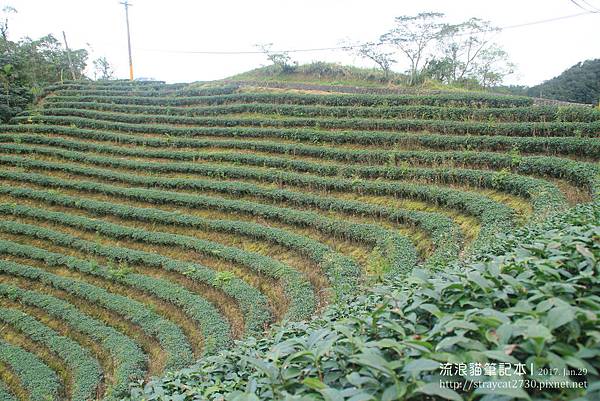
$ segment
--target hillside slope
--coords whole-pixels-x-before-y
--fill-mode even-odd
[[[597,324],[600,317],[599,304],[600,204],[576,207],[567,214],[509,236],[495,249],[464,265],[447,266],[441,271],[415,270],[403,280],[392,280],[345,304],[332,307],[322,316],[306,324],[286,324],[264,339],[242,341],[234,349],[203,359],[193,367],[167,375],[133,391],[134,400],[168,399],[287,400],[358,400],[443,399],[458,400],[469,397],[477,399],[596,399],[600,394]]]
[[[130,381],[137,383],[191,366],[198,359],[231,349],[233,341],[262,337],[272,324],[305,321],[324,312],[335,311],[378,283],[391,280],[402,294],[405,278],[417,266],[420,272],[436,271],[457,264],[500,245],[499,239],[526,225],[540,223],[577,205],[599,201],[600,110],[581,107],[534,106],[531,98],[477,93],[337,93],[335,88],[265,87],[258,83],[167,84],[155,82],[69,82],[47,88],[37,107],[0,126],[0,299],[1,340],[8,345],[0,350],[0,393],[4,398],[61,400],[120,399],[129,394]],[[325,378],[326,365],[288,378],[300,394],[311,388],[307,399],[340,399],[334,390],[341,377],[339,372]],[[547,359],[535,361],[544,367],[554,364],[553,354],[571,356],[569,367],[596,354],[594,335],[587,337],[573,329]],[[233,387],[195,388],[186,399],[217,399],[230,390],[241,390],[254,371],[248,366],[242,370],[227,368],[224,374]],[[416,340],[417,348],[435,348],[436,336],[428,346],[417,342],[429,326],[421,322],[404,334]],[[467,276],[488,295],[505,297],[477,274]],[[578,252],[595,261],[595,233]],[[365,361],[399,382],[399,376],[376,363]],[[451,314],[461,312],[454,303],[436,307]],[[268,394],[249,380],[249,389],[266,399]],[[278,378],[272,383],[271,396],[280,399]],[[593,322],[593,307],[576,312]],[[351,392],[342,393],[342,399],[369,399]],[[591,350],[575,356],[575,343]],[[415,382],[403,396],[415,393],[421,384]],[[447,340],[450,353],[462,340]],[[597,376],[589,361],[589,381]],[[264,344],[279,344],[277,334]],[[525,293],[505,294],[512,301]],[[261,358],[247,363],[265,367]],[[370,398],[379,397],[378,389],[370,389]],[[524,356],[536,345],[527,343]],[[531,277],[531,290],[540,284]],[[441,363],[440,355],[426,357]],[[258,375],[256,385],[267,382]],[[591,323],[581,320],[586,331]]]
[[[566,70],[558,76],[528,89],[527,94],[534,97],[542,97],[546,98],[572,102],[598,105],[600,101],[600,59],[582,61]]]

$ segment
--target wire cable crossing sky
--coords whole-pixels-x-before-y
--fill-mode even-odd
[[[256,50],[254,51],[221,51],[199,50],[182,50],[160,49],[148,49],[142,48],[136,50],[170,53],[195,54],[226,55],[258,54],[262,54],[265,52]],[[552,22],[581,16],[597,12],[595,11],[587,11],[585,12],[548,19],[519,24],[497,28],[501,31],[505,30]],[[317,52],[322,51],[344,51],[354,49],[360,46],[338,46],[336,47],[308,48],[309,49],[274,49],[273,52],[282,53]],[[458,34],[454,36],[462,36]]]

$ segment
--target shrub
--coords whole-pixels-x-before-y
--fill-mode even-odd
[[[266,339],[241,341],[235,348],[201,360],[195,366],[132,388],[133,399],[288,400],[367,400],[428,399],[432,396],[445,399],[545,399],[562,400],[598,396],[600,360],[597,326],[600,313],[599,303],[600,204],[579,207],[534,229],[523,230],[499,243],[497,249],[465,265],[448,266],[440,271],[415,270],[405,279],[375,289],[349,303],[331,308],[323,316],[308,323],[287,324],[277,329]],[[456,372],[454,367],[477,363],[504,367],[511,376],[485,375],[479,372]],[[503,388],[516,380],[531,388]],[[453,389],[442,386],[445,381],[460,383]],[[497,386],[495,390],[485,389],[492,383]]]

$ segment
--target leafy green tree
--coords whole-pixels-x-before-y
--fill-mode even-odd
[[[513,72],[514,66],[509,60],[507,53],[491,40],[499,30],[488,21],[477,18],[473,18],[458,24],[448,24],[443,21],[444,14],[436,12],[428,12],[410,16],[395,17],[396,26],[381,36],[379,44],[367,43],[358,50],[363,52],[363,56],[371,59],[379,64],[382,69],[389,68],[389,65],[381,64],[377,61],[386,62],[393,59],[393,53],[386,53],[377,47],[387,44],[399,50],[409,60],[408,79],[409,86],[417,84],[427,77],[448,84],[456,83],[467,86],[488,87],[499,84],[505,76]]]
[[[499,84],[506,76],[514,71],[514,65],[510,61],[506,52],[491,40],[494,34],[499,31],[499,28],[492,26],[490,22],[476,18],[472,18],[462,23],[450,25],[445,25],[436,41],[437,51],[423,71],[423,75],[447,84],[458,83],[462,85],[472,86],[474,84],[485,88]]]
[[[477,62],[474,65],[474,69],[472,76],[485,88],[493,87],[501,84],[505,77],[513,73],[515,69],[515,65],[509,61],[508,54],[503,49],[496,45],[493,45],[480,52]]]
[[[10,6],[5,6],[2,10],[2,15],[3,21],[0,21],[0,33],[1,37],[5,40],[7,40],[8,28],[8,15],[12,13],[16,13],[16,9]]]
[[[427,65],[424,69],[422,73],[423,76],[434,80],[443,83],[449,83],[453,80],[451,78],[453,75],[453,67],[452,63],[449,59],[445,58],[434,58],[429,61]]]
[[[365,42],[359,44],[349,45],[348,49],[358,56],[373,61],[383,72],[385,80],[388,80],[391,72],[391,67],[396,61],[393,57],[393,52],[391,52],[385,48],[383,43],[369,42]]]
[[[112,66],[105,56],[103,56],[98,58],[93,61],[94,71],[94,79],[104,79],[104,80],[113,78],[114,74],[114,71]]]
[[[67,53],[62,47],[62,44],[52,35],[48,35],[36,40],[29,38],[24,38],[17,43],[17,50],[16,54],[19,62],[19,69],[25,82],[29,83],[34,88],[39,88],[50,83],[59,82],[69,77],[70,68]],[[79,49],[70,51],[76,79],[80,79],[84,77],[83,73],[87,63],[88,52],[84,49]]]
[[[298,65],[298,64],[295,60],[294,62],[288,52],[276,52],[272,50],[273,43],[268,43],[266,44],[260,44],[256,45],[266,56],[273,64],[279,72],[284,73],[291,73],[295,71]]]
[[[451,82],[459,81],[474,74],[481,55],[491,46],[490,39],[490,34],[498,32],[498,28],[492,26],[490,22],[482,20],[478,18],[472,18],[462,23],[453,25],[446,25],[442,33],[438,42],[438,46],[440,50],[440,57],[449,64],[449,71],[450,75],[447,79]]]
[[[17,11],[11,7],[5,7],[0,18],[0,83],[2,87],[2,95],[0,95],[0,120],[6,121],[26,107],[40,93],[43,86],[53,83],[60,82],[65,78],[70,70],[67,52],[62,47],[61,43],[52,35],[47,35],[35,40],[27,37],[16,42],[9,39],[9,16]],[[71,50],[70,54],[76,79],[84,78],[84,71],[89,53],[84,49]]]
[[[410,63],[408,84],[411,85],[418,83],[420,74],[423,68],[429,62],[428,58],[432,46],[440,37],[445,31],[447,25],[439,21],[445,14],[434,12],[427,12],[425,13],[420,13],[415,16],[400,16],[395,18],[395,27],[382,35],[380,39],[382,43],[390,44],[400,50],[408,59]]]

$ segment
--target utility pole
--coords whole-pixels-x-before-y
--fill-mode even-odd
[[[76,76],[74,66],[71,58],[71,54],[70,50],[68,46],[66,35],[64,31],[62,31],[63,36],[64,40],[65,48],[66,48],[67,56],[72,77],[73,80],[76,80]]]
[[[127,0],[120,2],[120,4],[123,4],[125,8],[126,21],[127,31],[128,53],[129,55],[129,64],[130,80],[133,80],[133,70],[132,55],[131,51],[130,30],[129,25],[128,10],[129,6],[133,6]]]

